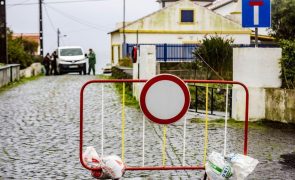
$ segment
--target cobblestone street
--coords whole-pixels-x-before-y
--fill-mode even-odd
[[[91,179],[90,172],[83,168],[79,161],[79,98],[81,86],[87,81],[96,78],[93,76],[65,75],[44,77],[19,86],[0,94],[0,180],[5,179]],[[259,164],[249,179],[295,179],[295,167],[284,163],[280,155],[292,154],[295,150],[294,130],[270,129],[249,129],[249,155],[259,160]],[[104,155],[116,154],[121,157],[121,100],[111,84],[105,84],[104,89],[104,121],[105,128],[104,137]],[[101,84],[91,84],[85,89],[84,130],[84,146],[94,146],[100,155],[101,146]],[[140,166],[142,162],[142,114],[138,109],[126,107],[125,161],[128,166]],[[204,128],[203,124],[192,123],[188,118],[187,123],[186,154],[186,165],[201,165],[203,160]],[[150,166],[154,165],[161,166],[162,162],[161,150],[162,146],[162,130],[161,126],[146,121],[145,164]],[[167,132],[167,165],[182,165],[183,129],[183,119],[181,121],[169,126]],[[188,171],[146,172],[127,172],[123,179],[201,179],[204,172]],[[224,126],[213,125],[209,127],[209,151],[223,152]],[[231,127],[228,131],[228,152],[243,153],[243,129]]]

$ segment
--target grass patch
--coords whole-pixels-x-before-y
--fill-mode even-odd
[[[125,83],[125,105],[128,106],[133,107],[137,109],[139,109],[140,108],[139,103],[132,94],[132,83]],[[122,102],[123,94],[123,84],[121,83],[117,83],[113,86],[115,86],[117,93],[119,93],[121,100]],[[131,85],[131,89],[130,87]]]
[[[260,130],[267,129],[271,129],[269,128],[277,129],[281,129],[285,130],[287,129],[291,129],[295,130],[295,124],[289,124],[271,121],[269,120],[258,120],[260,121],[250,122],[249,123],[249,128],[254,129],[262,129]],[[244,121],[238,121],[234,119],[229,119],[228,122],[228,126],[231,127],[235,128],[239,128],[243,129],[244,127]],[[209,125],[220,126],[224,126],[224,119],[217,119],[215,120],[209,120],[208,123]],[[198,123],[203,124],[205,123],[205,119],[197,118],[191,120],[192,123]]]
[[[125,83],[125,104],[126,106],[133,107],[137,109],[140,109],[139,103],[132,94],[132,83]],[[120,101],[122,104],[123,92],[123,83],[113,83],[116,91],[117,93],[120,97]],[[115,79],[114,77],[110,76],[98,75],[97,78],[102,79]]]
[[[0,88],[0,93],[2,93],[13,88],[26,83],[31,81],[36,80],[43,76],[44,75],[37,75],[39,76],[35,76],[27,78],[20,78],[20,80],[12,82],[11,82],[8,84]]]

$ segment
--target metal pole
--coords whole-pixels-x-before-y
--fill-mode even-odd
[[[60,31],[58,27],[57,32],[57,47],[61,46],[60,45]]]
[[[214,92],[214,88],[211,88],[211,115],[213,115],[214,107],[214,94],[213,94]]]
[[[258,28],[256,26],[255,31],[255,47],[258,47]]]
[[[197,114],[198,108],[198,86],[195,86],[195,108]]]
[[[136,36],[136,45],[138,48],[139,36],[139,31],[137,29]]]
[[[124,46],[126,42],[125,27],[126,25],[125,18],[125,8],[126,8],[125,4],[125,0],[123,0],[123,42]]]
[[[0,63],[8,64],[8,59],[7,54],[8,56],[7,49],[7,35],[6,18],[6,4],[5,0],[0,0]]]
[[[40,40],[40,56],[44,57],[43,56],[44,54],[43,51],[43,23],[42,10],[42,6],[43,0],[39,0],[39,34],[40,38],[39,36]]]

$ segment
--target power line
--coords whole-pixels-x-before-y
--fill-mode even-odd
[[[10,7],[7,8],[11,8],[15,6],[16,6],[27,3],[28,1],[32,1],[30,0],[25,0],[17,4],[8,4],[6,5]],[[34,3],[37,4],[39,3]]]
[[[105,29],[108,27],[103,27],[101,28],[106,28],[104,29],[102,29],[91,23],[84,20],[78,18],[74,16],[68,14],[55,8],[51,6],[46,3],[45,5],[56,12],[71,20],[77,23],[90,27],[94,29],[96,29],[100,31],[105,31]]]
[[[46,2],[46,4],[57,4],[72,3],[77,3],[92,2],[107,1],[109,0],[73,0],[71,1],[60,1]],[[30,3],[25,3],[31,0],[26,0],[20,3],[11,4],[7,4],[7,6],[11,7],[18,6],[33,5],[39,4],[35,2],[33,3],[34,2]]]
[[[56,29],[50,17],[46,6],[44,6],[45,11],[46,15],[49,20],[51,26],[54,31],[56,30]]]

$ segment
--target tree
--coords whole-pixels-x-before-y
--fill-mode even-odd
[[[295,0],[273,0],[272,3],[272,22],[271,35],[277,39],[283,39],[294,40],[295,38]]]
[[[207,72],[207,79],[224,79],[231,80],[232,78],[232,49],[231,45],[233,41],[234,40],[230,39],[223,38],[217,35],[214,36],[206,37],[203,40],[202,45],[194,50],[193,54],[195,58],[195,66],[196,68],[201,67],[201,71],[205,69]]]
[[[33,63],[35,58],[33,55],[33,53],[37,50],[38,46],[38,44],[37,43],[26,40],[24,40],[21,38],[13,38],[12,36],[13,32],[9,29],[7,29],[8,49],[8,62],[11,64],[15,63],[20,64],[21,69],[25,68],[31,65],[31,63]]]

